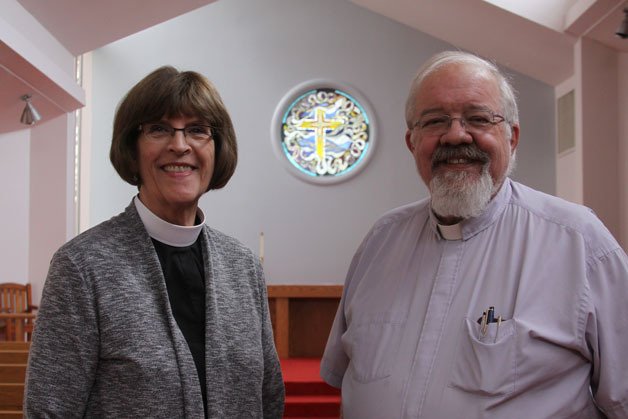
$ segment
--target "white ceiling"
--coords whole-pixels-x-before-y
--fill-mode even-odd
[[[623,6],[628,7],[628,1],[622,0],[349,0],[356,4],[463,48],[496,58],[504,64],[512,63],[524,73],[552,84],[560,82],[571,74],[572,58],[572,46],[576,37],[585,35],[618,51],[628,52],[628,40],[622,40],[613,34],[623,18]],[[18,0],[50,33],[74,55],[85,53],[159,23],[208,4],[216,0],[116,0],[98,1],[72,0]]]
[[[357,4],[461,48],[495,59],[500,63],[522,73],[555,86],[573,74],[573,46],[578,37],[585,35],[618,51],[628,52],[628,41],[616,37],[614,33],[623,18],[622,5],[628,5],[626,0],[428,0],[349,0]],[[535,7],[525,9],[524,4]]]
[[[562,33],[564,28],[565,18],[565,11],[576,5],[579,0],[528,0],[524,1],[516,0],[484,0],[487,2],[547,27]]]
[[[108,0],[104,1],[66,0],[16,0],[35,19],[69,52],[68,57],[76,56],[93,50],[142,30],[213,2],[216,0]],[[59,80],[41,72],[37,64],[28,61],[0,38],[0,121],[0,134],[25,128],[18,121],[25,104],[18,99],[26,93],[31,93],[33,97],[32,101],[44,120],[48,120],[74,110],[82,106],[80,99],[82,93],[74,81],[74,75],[68,75],[59,70],[63,78],[70,82],[61,88]],[[41,33],[34,28],[24,30],[24,23],[19,21],[19,29],[33,38],[33,42],[40,39]],[[42,47],[37,58],[46,61],[47,50]],[[7,22],[6,30],[11,30],[10,26],[17,22]],[[0,24],[6,16],[8,15],[0,14]],[[68,87],[73,91],[69,93],[63,90]],[[20,38],[21,34],[17,33],[15,38]],[[6,6],[13,6],[9,2]]]
[[[55,0],[51,1],[37,0],[17,0],[21,5],[47,29],[50,33],[74,55],[79,55],[93,50],[137,32],[208,4],[217,0],[111,0],[101,1],[69,0]]]
[[[349,0],[355,4],[462,48],[487,56],[512,69],[552,85],[562,82],[573,74],[573,46],[578,37],[586,36],[620,52],[628,52],[628,41],[616,37],[614,33],[623,18],[623,7],[628,7],[627,0],[372,0]],[[39,23],[73,55],[80,55],[132,34],[217,0],[118,0],[96,1],[74,0],[17,0]],[[11,70],[24,64],[15,65],[22,57],[15,57],[0,38],[0,83],[3,87],[0,91],[0,133],[20,129],[15,114],[19,115],[23,106],[15,100],[30,89],[23,76]],[[68,111],[60,103],[38,103],[34,100],[40,112],[45,119]],[[81,105],[68,104],[73,109]]]

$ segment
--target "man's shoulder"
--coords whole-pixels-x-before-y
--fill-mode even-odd
[[[609,246],[618,246],[616,241],[603,223],[590,208],[537,190],[517,182],[512,181],[512,195],[510,204],[526,211],[539,220],[559,225],[565,228],[578,233],[592,245],[596,241],[598,245]]]
[[[404,223],[411,218],[424,214],[427,218],[429,215],[429,197],[421,200],[404,205],[385,212],[373,225],[372,230],[377,230],[389,227],[389,228]]]
[[[583,222],[599,221],[593,211],[587,207],[546,193],[517,182],[512,181],[512,191],[511,204],[533,213],[537,216],[551,221],[554,220],[560,223],[571,225],[574,227]]]

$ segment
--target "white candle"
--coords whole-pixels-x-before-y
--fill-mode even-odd
[[[264,260],[264,233],[262,232],[260,232],[259,254],[259,258],[261,263],[263,264]]]

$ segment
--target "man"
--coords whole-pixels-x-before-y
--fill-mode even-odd
[[[512,86],[493,64],[465,52],[444,52],[433,57],[421,68],[412,85],[406,107],[406,144],[415,159],[420,176],[430,190],[430,198],[393,210],[382,217],[365,237],[350,266],[343,295],[321,365],[321,376],[331,385],[342,388],[343,418],[435,418],[439,419],[478,418],[628,418],[628,332],[628,267],[626,255],[599,220],[587,209],[531,189],[509,179],[519,138],[518,112]]]

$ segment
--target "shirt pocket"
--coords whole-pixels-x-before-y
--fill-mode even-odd
[[[506,395],[514,391],[516,380],[516,342],[515,323],[514,319],[502,321],[501,324],[491,322],[483,336],[481,332],[481,326],[475,321],[465,317],[464,325],[453,368],[449,386],[475,395],[488,397]]]
[[[342,337],[343,346],[350,359],[349,369],[354,379],[359,382],[366,383],[389,377],[398,350],[406,320],[405,315],[393,313],[383,313],[378,315],[370,314],[359,319],[355,319]]]

